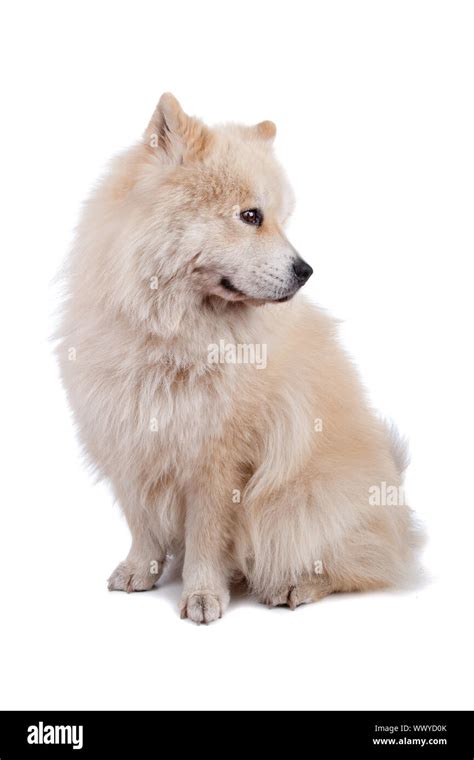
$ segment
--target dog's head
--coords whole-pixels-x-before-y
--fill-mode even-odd
[[[134,195],[146,210],[148,229],[145,248],[148,252],[149,276],[155,275],[158,289],[174,283],[203,298],[216,297],[227,300],[251,303],[280,302],[290,299],[312,274],[312,269],[297,253],[284,234],[283,227],[292,209],[293,197],[285,176],[273,154],[272,144],[276,129],[272,122],[264,121],[252,127],[232,125],[210,128],[198,120],[185,114],[172,94],[163,94],[144,135],[146,158],[141,167],[141,176]]]
[[[289,300],[311,275],[313,269],[301,259],[285,236],[283,227],[292,209],[293,197],[285,176],[273,154],[272,143],[276,131],[273,122],[264,121],[252,127],[231,124],[210,128],[198,120],[185,114],[173,95],[166,94],[160,99],[142,140],[129,151],[119,156],[87,205],[79,231],[72,266],[81,283],[81,295],[97,308],[125,316],[129,321],[165,336],[176,335],[187,319],[188,327],[209,316],[209,308],[233,315],[248,315],[248,306]]]

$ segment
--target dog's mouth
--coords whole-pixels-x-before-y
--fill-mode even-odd
[[[246,297],[244,293],[235,287],[229,278],[223,276],[220,281],[220,286],[225,290],[238,296]]]
[[[237,288],[228,277],[222,277],[214,294],[222,297],[226,300],[233,301],[246,301],[254,303],[283,303],[290,300],[296,293],[298,289],[298,287],[291,292],[281,297],[260,297],[247,294]]]

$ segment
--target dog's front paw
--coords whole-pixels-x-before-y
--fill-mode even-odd
[[[149,562],[125,560],[118,565],[108,580],[108,589],[112,591],[124,591],[128,593],[139,591],[146,591],[151,589],[159,579],[163,568],[163,562]]]
[[[195,591],[191,593],[183,595],[180,606],[181,614],[181,618],[188,618],[198,624],[204,623],[207,624],[221,618],[229,602],[229,592]]]

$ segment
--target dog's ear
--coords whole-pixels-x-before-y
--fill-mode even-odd
[[[253,127],[251,129],[258,138],[272,142],[275,138],[277,129],[273,121],[266,120],[257,124]]]
[[[170,93],[165,93],[161,97],[144,135],[146,145],[153,152],[159,154],[169,162],[177,164],[199,159],[203,154],[210,140],[210,133],[206,126],[197,119],[189,116],[184,112],[176,98]]]

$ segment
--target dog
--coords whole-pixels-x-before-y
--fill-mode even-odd
[[[405,460],[404,441],[370,409],[356,370],[337,341],[336,322],[298,293],[313,272],[283,232],[294,204],[292,191],[272,149],[277,127],[269,120],[250,126],[227,124],[211,128],[184,112],[173,94],[162,95],[142,139],[113,163],[85,206],[65,272],[66,289],[57,350],[63,379],[87,459],[112,488],[128,522],[132,540],[129,554],[110,576],[109,590],[146,591],[157,583],[169,556],[182,556],[181,616],[205,624],[221,617],[229,602],[231,583],[243,578],[250,593],[269,606],[288,605],[291,609],[333,593],[387,588],[405,584],[415,571],[420,535],[411,511],[400,496]]]

